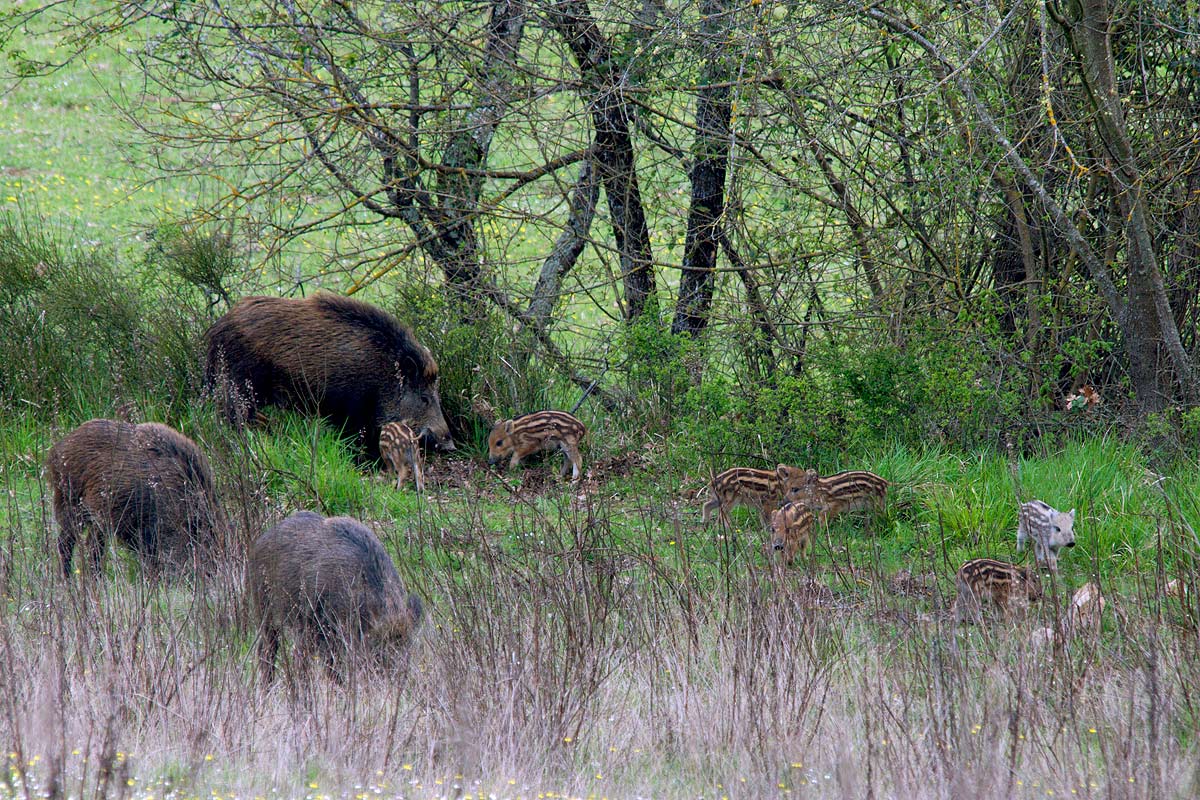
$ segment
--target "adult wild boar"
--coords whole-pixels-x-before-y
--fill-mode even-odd
[[[289,629],[296,633],[304,650],[323,653],[332,671],[349,656],[371,655],[386,666],[400,656],[424,615],[420,598],[405,591],[394,564],[378,538],[360,522],[348,517],[325,518],[311,511],[296,512],[261,535],[251,547],[247,573],[250,597],[261,622],[259,657],[265,680],[272,678],[282,630]]]
[[[99,572],[109,534],[135,552],[144,565],[157,572],[162,567],[177,569],[205,564],[222,541],[226,521],[217,501],[212,473],[207,459],[192,440],[165,425],[154,423],[133,424],[107,419],[95,419],[84,423],[51,447],[47,459],[48,478],[53,491],[54,513],[60,529],[58,547],[63,573],[70,577],[75,546],[85,532],[93,572]]]
[[[321,291],[303,300],[260,296],[242,298],[206,332],[207,356],[205,382],[231,423],[240,426],[255,416],[260,406],[273,405],[321,415],[346,432],[355,435],[369,457],[377,460],[379,432],[388,421],[407,422],[425,441],[445,450],[455,449],[440,404],[437,363],[427,349],[391,315],[365,302]]]

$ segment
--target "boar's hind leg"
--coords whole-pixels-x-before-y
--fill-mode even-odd
[[[82,524],[78,507],[72,502],[56,502],[56,514],[59,524],[60,530],[57,544],[62,571],[65,577],[69,578],[72,573],[72,564],[75,547],[80,535]]]
[[[258,655],[261,673],[264,681],[268,686],[273,680],[275,665],[280,643],[279,632],[273,626],[265,625],[261,633],[258,648]]]

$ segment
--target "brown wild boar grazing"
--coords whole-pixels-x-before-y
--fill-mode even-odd
[[[261,406],[274,405],[323,416],[347,434],[357,436],[368,457],[378,458],[379,431],[386,422],[405,421],[427,442],[446,450],[454,449],[438,395],[438,366],[429,351],[391,315],[365,302],[320,291],[309,298],[247,297],[239,301],[207,330],[206,388],[214,395],[230,423],[241,426],[255,417]]]
[[[981,621],[983,600],[989,601],[1007,616],[1022,611],[1028,607],[1030,601],[1040,600],[1042,596],[1040,578],[1035,568],[1031,566],[1021,567],[1010,563],[984,558],[977,558],[966,562],[959,568],[956,578],[958,593],[954,605],[955,617],[958,622],[971,621],[977,623]]]
[[[702,523],[707,524],[712,511],[718,510],[721,521],[726,525],[730,524],[729,512],[734,506],[739,504],[758,509],[764,526],[769,527],[769,513],[786,502],[798,500],[804,473],[801,469],[780,464],[774,471],[740,467],[725,470],[714,477],[709,487],[710,497],[702,507]]]
[[[538,451],[559,449],[563,454],[564,462],[560,473],[563,477],[570,471],[572,481],[578,480],[582,471],[582,459],[578,445],[587,432],[583,423],[571,414],[554,410],[545,410],[521,415],[511,419],[496,422],[488,437],[488,464],[495,465],[504,459],[509,458],[508,468],[516,467],[521,460]]]
[[[804,555],[811,544],[814,522],[813,515],[804,504],[789,502],[770,514],[770,536],[768,540],[768,548],[788,566],[793,564],[797,554]]]
[[[51,447],[47,459],[48,479],[53,491],[54,514],[59,526],[58,549],[64,575],[71,576],[74,550],[84,534],[93,572],[99,572],[109,535],[136,553],[143,564],[153,570],[199,566],[213,557],[215,549],[222,544],[226,521],[217,500],[212,472],[207,459],[192,440],[165,425],[154,423],[133,424],[107,419],[93,419],[81,425]]]
[[[411,473],[418,494],[424,491],[423,461],[418,437],[409,425],[399,422],[388,422],[381,428],[379,447],[381,457],[388,468],[396,473],[396,488],[400,489]]]
[[[394,564],[376,535],[356,520],[346,517],[326,518],[312,512],[300,510],[266,531],[252,544],[247,571],[249,593],[260,620],[259,660],[265,680],[271,681],[283,630],[292,631],[305,654],[322,653],[332,673],[339,674],[348,659],[369,656],[383,667],[396,667],[424,615],[420,599],[405,590]]]
[[[878,475],[865,471],[845,471],[826,477],[820,477],[816,471],[810,469],[805,472],[799,500],[810,508],[823,523],[845,511],[866,508],[878,510],[884,508],[889,482]]]

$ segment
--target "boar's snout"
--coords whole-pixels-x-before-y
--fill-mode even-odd
[[[1066,547],[1071,548],[1075,547],[1075,541],[1072,539],[1066,543]]]
[[[432,446],[436,449],[447,452],[456,450],[456,447],[448,431],[444,429],[442,432],[435,432],[431,426],[426,426],[420,429],[419,436],[422,444],[426,446]]]

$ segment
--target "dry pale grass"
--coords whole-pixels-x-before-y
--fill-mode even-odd
[[[152,585],[131,570],[100,582],[65,582],[56,573],[49,520],[11,531],[4,550],[0,644],[0,729],[8,761],[0,793],[17,797],[757,797],[761,796],[930,798],[1073,797],[1135,798],[1196,797],[1199,792],[1196,700],[1200,674],[1195,628],[1176,602],[1110,595],[1102,634],[1034,648],[1030,633],[1055,622],[1052,602],[1016,626],[954,629],[940,599],[894,595],[884,578],[818,591],[796,570],[779,576],[754,568],[761,560],[743,551],[717,565],[691,561],[647,508],[644,539],[616,539],[605,502],[565,497],[552,515],[518,503],[507,522],[525,534],[518,548],[482,535],[462,558],[471,524],[448,537],[444,518],[381,532],[431,612],[404,674],[380,674],[365,667],[338,685],[317,665],[289,660],[275,685],[263,686],[255,669],[253,627],[243,607],[239,558],[193,584]]]

